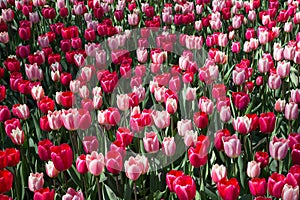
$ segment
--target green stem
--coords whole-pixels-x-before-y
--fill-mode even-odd
[[[101,200],[102,200],[102,196],[100,182],[100,177],[99,175],[96,179],[98,192],[98,199]]]
[[[134,180],[134,192],[135,200],[137,200],[137,191],[136,182]]]

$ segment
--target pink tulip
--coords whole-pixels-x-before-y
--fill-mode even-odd
[[[45,95],[44,90],[42,86],[36,86],[32,87],[31,91],[31,95],[34,100],[38,101],[42,99],[42,97],[43,99]]]
[[[290,71],[290,62],[285,61],[281,61],[277,63],[276,73],[282,78],[285,78],[289,75]]]
[[[284,159],[287,154],[288,150],[288,140],[286,139],[281,138],[277,138],[275,135],[272,140],[269,144],[269,151],[272,158],[276,160],[280,160]]]
[[[145,150],[149,153],[154,153],[158,151],[159,149],[159,143],[157,134],[154,132],[146,132],[146,134],[144,138],[143,139],[144,146]]]
[[[72,188],[68,188],[67,192],[66,194],[62,196],[62,200],[84,200],[84,196],[81,190],[77,191]]]
[[[141,174],[143,174],[147,173],[148,169],[148,162],[147,158],[143,156],[137,155],[136,157],[132,157],[132,156],[124,163],[126,175],[128,178],[134,181],[138,179]]]
[[[286,103],[285,100],[278,99],[275,103],[274,107],[275,111],[279,112],[283,112],[285,108]]]
[[[55,111],[53,112],[49,111],[47,116],[50,128],[53,130],[57,130],[61,128],[63,124],[61,118],[61,116],[62,112],[60,111]]]
[[[122,170],[123,164],[123,159],[121,153],[117,151],[108,151],[105,157],[105,165],[107,169],[107,170],[113,174],[117,174]]]
[[[170,124],[170,114],[166,111],[153,111],[151,115],[154,122],[157,127],[161,129],[168,127]]]
[[[43,173],[30,173],[30,176],[28,178],[28,186],[29,190],[33,192],[42,188],[43,188],[44,182]]]
[[[246,78],[245,70],[241,69],[243,70],[236,71],[238,70],[233,70],[232,74],[233,78],[233,82],[237,85],[239,85],[243,84]]]
[[[252,162],[248,162],[247,169],[247,174],[250,178],[254,178],[259,176],[260,174],[261,169],[260,167],[260,163],[255,161],[250,161]]]
[[[12,111],[13,115],[21,119],[23,119],[23,120],[28,118],[30,114],[28,106],[25,104],[15,104],[14,106],[13,104]]]
[[[290,98],[292,102],[299,104],[300,102],[300,89],[295,89],[291,90],[291,98]]]
[[[273,74],[269,76],[268,81],[268,85],[270,89],[274,89],[275,90],[279,88],[280,88],[282,82],[280,76],[276,74]]]
[[[264,196],[266,194],[267,186],[266,179],[264,178],[254,178],[250,180],[249,180],[248,184],[249,184],[250,193],[254,196]]]
[[[285,113],[285,118],[289,120],[296,120],[298,117],[298,104],[291,102],[292,103],[287,103],[285,106],[285,111],[284,115]]]
[[[198,105],[199,109],[203,112],[204,112],[209,115],[211,115],[213,112],[213,103],[209,98],[205,97],[201,97],[199,100]]]
[[[195,146],[196,142],[197,142],[198,136],[197,132],[190,130],[189,130],[185,132],[184,138],[184,142],[187,147],[194,146]]]
[[[19,129],[19,127],[15,128],[17,129],[12,129],[12,131],[9,136],[13,143],[17,145],[21,145],[23,144],[25,140],[25,136],[24,131]]]
[[[187,101],[192,101],[196,99],[196,90],[198,89],[189,87],[186,89],[185,97]]]
[[[212,166],[211,177],[213,181],[213,182],[217,184],[220,180],[227,177],[227,170],[225,166],[223,165],[214,164],[214,165]]]
[[[176,99],[172,98],[168,98],[166,102],[166,109],[169,114],[174,114],[177,110],[177,103]]]
[[[46,173],[50,178],[54,178],[58,176],[59,172],[55,167],[53,162],[52,161],[48,161],[45,166],[46,170]]]
[[[43,79],[43,71],[40,67],[39,69],[39,66],[35,63],[31,65],[29,64],[25,64],[25,69],[26,75],[28,78],[28,79],[32,81],[41,80]]]
[[[146,63],[146,62],[148,58],[148,53],[147,49],[139,48],[136,50],[137,56],[137,58],[140,63]]]
[[[175,154],[176,150],[176,145],[174,137],[166,137],[163,139],[162,146],[162,151],[165,155],[169,156],[173,156]]]
[[[96,136],[85,136],[83,139],[83,145],[85,153],[90,153],[94,151],[97,151],[98,150],[98,146],[99,146],[98,140]]]
[[[240,51],[240,47],[241,49],[240,44],[240,42],[233,42],[231,47],[231,51],[234,53],[239,53]]]
[[[248,116],[244,116],[242,117],[237,117],[237,118],[233,120],[233,126],[235,130],[242,134],[246,134],[250,132],[251,129],[252,119],[247,117]]]
[[[237,135],[234,135],[230,136],[225,136],[222,138],[224,146],[224,149],[227,156],[231,158],[235,158],[239,156],[241,153],[241,143],[239,139],[238,140]]]
[[[86,163],[88,170],[92,175],[97,176],[98,176],[103,172],[104,168],[104,157],[102,153],[99,153],[99,154],[95,151],[94,151],[90,154],[86,155]]]
[[[184,119],[177,122],[177,127],[178,133],[180,136],[184,136],[186,132],[192,130],[192,124],[191,120],[187,119]]]
[[[77,109],[73,109],[71,108],[68,110],[62,110],[61,119],[65,128],[69,130],[77,130],[79,127],[79,113]]]
[[[297,185],[293,187],[292,185],[287,184],[286,183],[283,187],[281,196],[282,200],[298,200],[299,198],[299,186]]]
[[[231,111],[229,106],[222,106],[220,112],[220,117],[221,121],[226,123],[227,122],[231,119]]]

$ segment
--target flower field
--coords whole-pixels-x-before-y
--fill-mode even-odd
[[[300,183],[300,125],[299,120],[300,84],[300,1],[258,0],[245,1],[229,0],[198,0],[194,1],[180,0],[56,0],[0,0],[0,200],[21,200],[25,199],[44,200],[146,199],[213,200],[269,200],[273,199],[298,200]]]

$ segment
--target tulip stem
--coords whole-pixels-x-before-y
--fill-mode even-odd
[[[120,193],[119,191],[119,187],[118,180],[119,182],[118,178],[118,175],[115,176],[116,183],[116,187],[118,195]]]
[[[96,179],[98,192],[98,199],[101,200],[102,200],[102,196],[100,182],[100,177],[99,175]]]
[[[135,200],[137,200],[137,192],[136,181],[134,181],[134,192]]]

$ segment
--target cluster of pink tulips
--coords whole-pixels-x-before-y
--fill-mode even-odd
[[[75,199],[178,199],[182,200],[203,199],[214,199],[231,200],[244,199],[267,200],[271,199],[298,200],[300,183],[300,125],[299,120],[300,84],[300,0],[281,1],[239,0],[172,0],[158,1],[114,0],[59,0],[55,1],[37,0],[0,0],[0,200],[17,199],[51,200],[58,199],[68,200]]]

